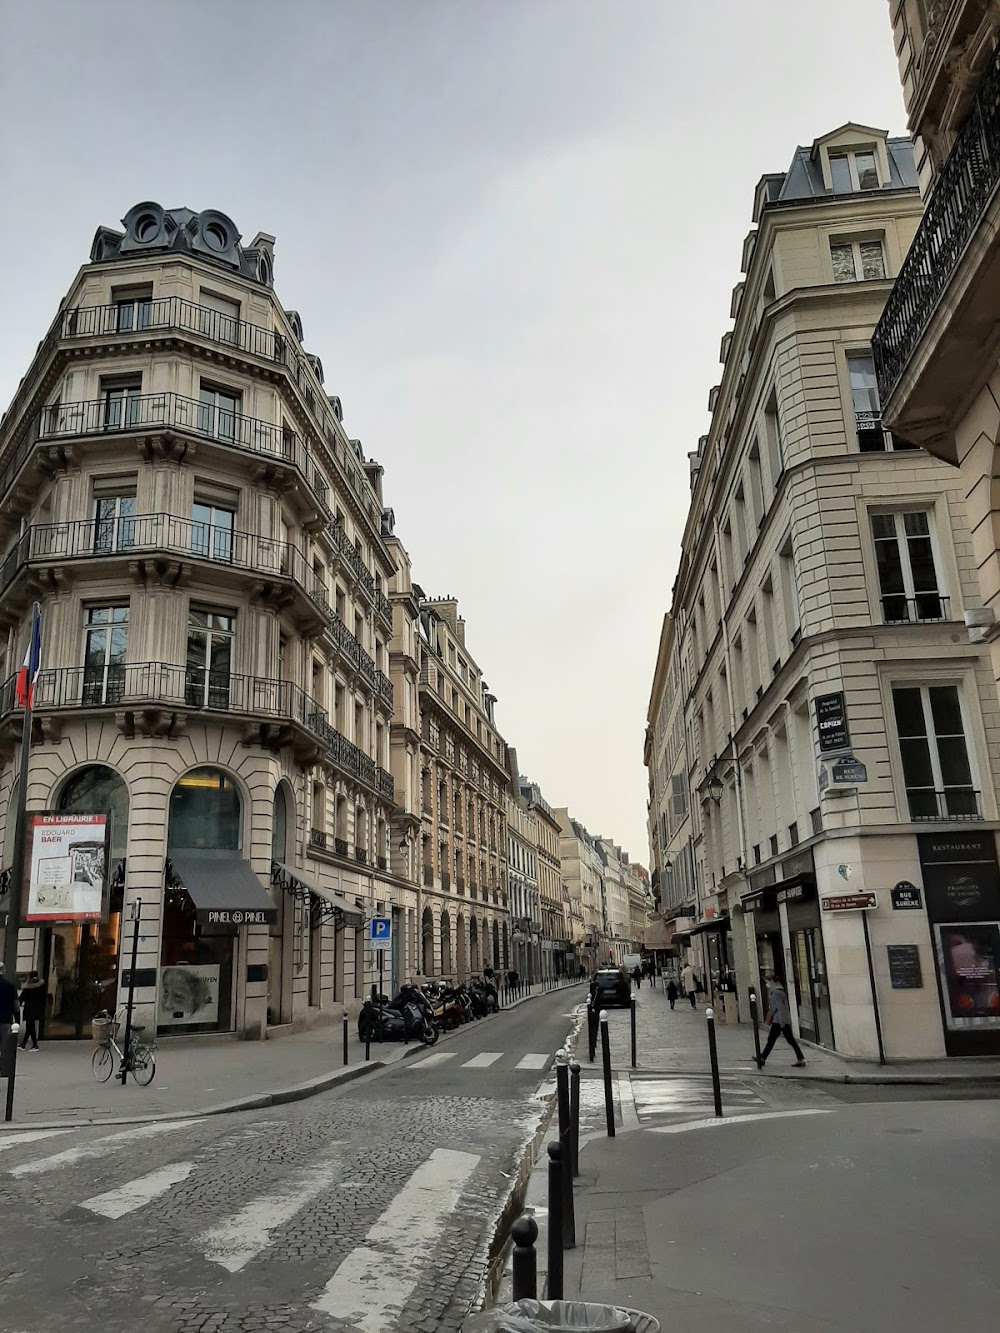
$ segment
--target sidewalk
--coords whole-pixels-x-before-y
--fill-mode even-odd
[[[214,1037],[160,1039],[156,1052],[157,1069],[153,1083],[145,1089],[129,1078],[124,1086],[114,1077],[106,1084],[97,1083],[90,1068],[94,1045],[84,1041],[43,1042],[38,1053],[18,1051],[13,1122],[6,1124],[0,1119],[0,1131],[152,1120],[162,1117],[198,1116],[253,1109],[304,1099],[424,1051],[422,1043],[372,1043],[370,1063],[365,1062],[365,1045],[357,1040],[357,1019],[350,1020],[349,1063],[344,1067],[342,1027],[340,1020],[298,1033],[284,1033],[264,1042]],[[546,993],[537,988],[533,994],[507,1004],[503,1013]],[[567,988],[576,1004],[583,995],[583,988]],[[0,1079],[0,1117],[8,1084]],[[437,1044],[447,1043],[452,1035],[445,1033]],[[494,1024],[502,1014],[481,1021]]]
[[[984,1084],[1000,1082],[1000,1058],[945,1058],[935,1061],[894,1061],[882,1067],[877,1062],[845,1058],[832,1051],[805,1044],[806,1069],[793,1068],[791,1050],[781,1038],[761,1074],[755,1067],[752,1025],[748,1022],[737,1025],[716,1024],[717,1047],[721,1072],[737,1074],[753,1073],[755,1077],[861,1084]],[[694,1011],[686,1000],[678,999],[674,1012],[662,991],[646,982],[634,992],[637,1002],[637,1067],[640,1072],[703,1073],[710,1071],[704,996]],[[628,1011],[617,1009],[608,1012],[613,1069],[625,1071],[630,1067],[630,1023]],[[586,1065],[586,1031],[584,1027],[576,1058]],[[767,1029],[760,1028],[761,1046],[766,1041]],[[601,1064],[599,1043],[596,1064]]]

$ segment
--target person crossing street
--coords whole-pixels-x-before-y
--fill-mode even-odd
[[[780,1036],[784,1036],[796,1055],[795,1067],[802,1068],[806,1063],[803,1053],[796,1040],[791,1025],[791,1014],[787,995],[778,977],[770,973],[767,978],[768,992],[768,1015],[764,1021],[770,1023],[770,1030],[766,1044],[758,1060],[759,1067],[763,1069],[766,1061]]]

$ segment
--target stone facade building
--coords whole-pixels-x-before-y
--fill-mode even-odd
[[[420,731],[421,973],[464,979],[489,963],[495,968],[512,966],[507,873],[506,808],[510,782],[507,767],[507,749],[494,721],[495,700],[465,643],[465,623],[453,598],[427,599],[417,585],[401,588],[399,574],[393,601],[416,600]]]
[[[339,400],[326,394],[321,359],[303,350],[302,320],[282,306],[273,288],[274,238],[261,233],[246,245],[227,216],[143,203],[128,211],[120,231],[101,228],[0,425],[0,610],[7,632],[0,706],[0,819],[4,820],[4,866],[11,866],[13,787],[22,714],[14,708],[11,678],[22,660],[32,599],[42,603],[42,670],[37,682],[27,795],[29,811],[111,811],[111,889],[104,920],[91,924],[53,922],[20,932],[19,964],[38,968],[47,982],[49,1035],[81,1035],[96,1009],[116,1006],[121,928],[136,899],[143,903],[135,995],[155,1032],[238,1031],[251,1035],[357,1005],[373,972],[364,941],[365,920],[377,906],[397,919],[391,978],[397,982],[415,961],[417,890],[389,850],[396,792],[389,768],[395,690],[388,674],[394,615],[387,594],[397,569],[386,542],[380,470],[345,431]]]
[[[978,860],[993,856],[1000,714],[986,647],[969,643],[963,614],[980,600],[960,473],[884,429],[874,377],[870,338],[922,215],[911,144],[869,127],[850,123],[797,150],[787,172],[761,178],[732,307],[734,327],[722,340],[722,383],[710,393],[711,428],[691,458],[692,494],[670,619],[658,662],[646,755],[653,765],[660,889],[690,819],[696,919],[672,941],[699,959],[725,1018],[772,967],[785,978],[797,1028],[806,1039],[860,1057],[928,1057],[986,1049],[983,1024],[953,1019],[957,958],[979,947],[929,887],[943,876],[958,885]],[[688,813],[670,807],[679,767],[687,764]],[[677,671],[684,716],[683,748],[677,730]],[[692,901],[681,886],[677,905]]]
[[[564,909],[559,852],[560,827],[552,808],[543,796],[539,785],[522,777],[519,784],[521,796],[534,818],[534,832],[536,839],[536,868],[541,918],[541,948],[542,952],[541,975],[546,979],[571,973],[576,967],[569,926]]]

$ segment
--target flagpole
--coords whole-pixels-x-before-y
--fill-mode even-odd
[[[25,701],[15,808],[13,852],[8,891],[8,915],[5,933],[4,962],[7,980],[14,986],[18,985],[17,971],[18,941],[23,912],[23,889],[25,878],[25,859],[27,835],[27,795],[32,723],[33,668],[38,664],[32,663],[29,667]],[[41,609],[37,602],[32,604],[31,635],[30,643],[34,643]]]

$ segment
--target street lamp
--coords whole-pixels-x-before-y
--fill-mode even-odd
[[[719,804],[721,800],[724,789],[724,784],[717,776],[713,776],[709,781],[707,785],[707,789],[709,797],[714,803]]]

